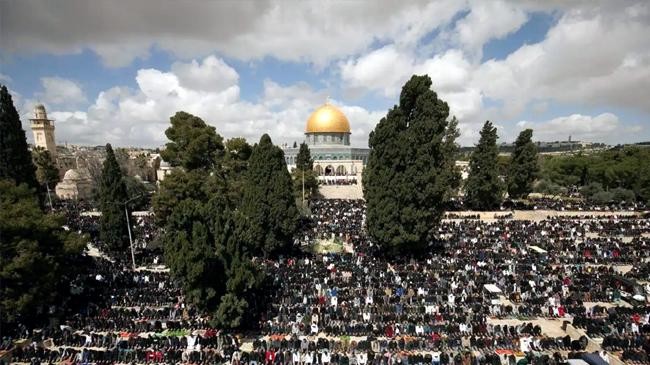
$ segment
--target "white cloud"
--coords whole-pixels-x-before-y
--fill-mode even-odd
[[[557,25],[550,29],[545,39],[540,43],[522,46],[503,60],[497,61],[492,60],[480,65],[474,74],[474,82],[488,97],[505,101],[504,116],[510,119],[522,112],[531,100],[551,100],[564,103],[575,103],[592,106],[612,106],[630,108],[650,113],[650,107],[642,90],[650,86],[650,39],[645,35],[650,33],[650,20],[647,15],[640,17],[637,3],[633,12],[626,8],[612,10],[608,15],[593,11],[577,10],[568,12],[561,17]]]
[[[456,0],[391,2],[382,3],[341,1],[323,2],[287,2],[265,0],[254,2],[231,2],[211,1],[186,3],[171,1],[156,5],[147,0],[131,0],[116,7],[113,0],[96,0],[90,5],[84,0],[70,0],[54,4],[45,0],[12,0],[1,2],[3,48],[11,52],[44,52],[58,54],[78,53],[87,48],[97,53],[108,66],[126,66],[136,58],[146,58],[152,45],[183,58],[200,57],[216,52],[239,59],[261,59],[267,55],[286,61],[311,62],[322,66],[332,60],[365,51],[376,41],[393,42],[414,47],[423,36],[451,20],[454,14],[468,6],[465,2]]]
[[[555,105],[572,105],[582,110],[594,107],[630,110],[648,115],[650,108],[646,94],[650,87],[650,37],[650,4],[627,1],[615,6],[610,3],[576,2],[559,13],[557,22],[540,43],[525,44],[502,60],[494,59],[481,63],[476,56],[483,44],[491,39],[503,37],[520,27],[528,17],[526,10],[546,10],[533,3],[497,2],[473,2],[469,14],[441,36],[450,42],[447,49],[432,56],[422,57],[408,49],[402,49],[390,44],[364,55],[353,57],[339,64],[340,73],[344,86],[356,92],[374,92],[391,98],[396,96],[404,82],[413,74],[428,74],[432,77],[433,89],[451,106],[451,113],[460,118],[461,143],[472,143],[479,136],[475,132],[486,119],[503,123],[505,131],[513,131],[511,122],[522,119],[523,114],[546,112]]]
[[[577,114],[555,118],[547,121],[539,122],[521,121],[516,124],[519,129],[531,128],[534,132],[534,138],[537,140],[547,141],[564,140],[571,136],[573,140],[578,140],[617,143],[622,137],[630,141],[638,141],[633,135],[643,130],[641,125],[625,126],[620,122],[619,117],[611,113],[603,113],[596,116]]]
[[[220,59],[212,55],[205,58],[200,65],[195,59],[188,63],[177,62],[172,65],[171,70],[178,78],[181,85],[191,89],[208,91],[211,90],[221,90],[237,84],[239,76],[237,72]]]
[[[386,46],[367,55],[340,63],[341,76],[346,86],[354,92],[375,90],[387,97],[396,98],[399,94],[404,83],[414,74],[428,74],[432,80],[432,87],[437,93],[440,98],[448,103],[451,110],[451,114],[459,118],[461,123],[475,123],[482,108],[482,97],[481,90],[472,86],[469,82],[472,70],[472,66],[460,50],[451,50],[420,62],[404,52],[400,52],[394,46]]]
[[[526,10],[519,4],[509,3],[505,1],[498,0],[494,1],[474,1],[471,7],[470,13],[456,24],[453,37],[457,38],[457,42],[461,44],[463,48],[476,55],[480,60],[483,45],[492,39],[499,39],[519,29],[527,21],[528,17]]]
[[[114,87],[101,92],[86,110],[59,108],[54,104],[46,104],[51,118],[56,119],[56,140],[63,142],[97,145],[109,142],[119,146],[161,146],[167,141],[164,132],[169,125],[169,117],[181,110],[197,115],[216,127],[218,132],[226,137],[242,136],[255,143],[263,133],[269,133],[276,143],[289,143],[303,140],[305,123],[311,112],[325,101],[327,94],[325,90],[315,90],[303,83],[286,86],[279,85],[271,80],[264,81],[264,90],[258,103],[243,101],[239,96],[238,73],[222,60],[211,55],[200,62],[175,63],[169,72],[156,69],[140,69],[135,77],[137,89]],[[334,101],[347,114],[353,129],[352,140],[354,145],[367,146],[367,135],[381,117],[380,113],[372,112],[360,107]],[[28,100],[23,105],[25,121],[30,115],[34,100]],[[200,80],[210,80],[206,84]]]
[[[116,8],[111,0],[95,0],[90,8],[85,0],[71,0],[57,4],[42,0],[0,1],[3,51],[63,54],[93,50],[109,66],[125,66],[137,58],[147,58],[152,48],[182,58],[168,70],[142,69],[136,75],[136,89],[118,87],[105,90],[84,113],[61,114],[61,129],[68,118],[70,125],[87,126],[90,140],[102,142],[98,131],[105,131],[110,139],[123,138],[125,144],[161,144],[168,117],[177,110],[188,110],[216,123],[219,131],[227,135],[259,136],[264,131],[285,139],[301,139],[305,117],[327,96],[326,90],[315,90],[307,84],[280,85],[266,79],[261,97],[254,103],[240,99],[238,72],[212,53],[250,62],[255,67],[257,61],[269,56],[285,61],[316,64],[319,68],[332,66],[335,79],[327,89],[341,89],[356,97],[368,91],[394,100],[410,75],[426,73],[432,77],[434,90],[451,105],[451,113],[460,118],[463,144],[475,141],[480,124],[488,118],[511,132],[516,121],[551,111],[555,105],[574,106],[583,113],[593,107],[636,112],[647,118],[650,109],[646,94],[650,84],[650,12],[650,5],[643,1],[625,0],[618,2],[582,0],[568,2],[508,1],[475,1],[359,2],[299,2],[288,4],[279,1],[241,2],[196,2],[189,6],[174,2],[156,7],[146,0],[134,0]],[[535,10],[554,15],[557,22],[540,43],[524,45],[503,59],[480,62],[481,48],[492,39],[504,38],[521,27]],[[46,87],[41,95],[47,106],[59,111],[80,109],[61,104],[84,101],[83,90],[72,81],[62,79]],[[362,108],[358,113],[350,107],[360,121],[352,120],[354,141],[366,143],[368,128],[386,112],[377,115]],[[454,24],[450,21],[459,14],[466,14]],[[201,61],[184,62],[197,56]],[[71,139],[86,138],[70,134]]]
[[[77,105],[86,101],[85,95],[80,85],[77,83],[71,80],[59,77],[41,77],[41,83],[43,88],[42,92],[37,94],[39,98],[41,98],[44,103],[55,105],[66,105],[68,106]]]
[[[408,55],[401,53],[393,46],[389,45],[371,52],[361,57],[343,62],[339,65],[342,79],[354,90],[362,89],[375,90],[380,91],[384,96],[393,97],[398,94],[399,88],[408,77],[409,71],[413,69],[413,61]]]

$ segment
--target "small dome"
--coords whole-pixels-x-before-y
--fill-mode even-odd
[[[350,125],[348,120],[344,113],[334,106],[328,103],[326,103],[314,111],[308,119],[306,127],[306,133],[350,133]]]
[[[46,110],[44,106],[45,105],[38,103],[40,104],[35,105],[34,110],[34,119],[48,119],[47,116]]]
[[[77,170],[75,169],[71,169],[66,171],[64,176],[63,180],[79,180],[81,177]]]

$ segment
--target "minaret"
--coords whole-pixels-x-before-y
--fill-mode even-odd
[[[37,104],[34,109],[34,118],[30,119],[31,123],[31,128],[33,132],[35,146],[42,147],[49,151],[50,154],[53,159],[56,157],[56,146],[54,136],[54,120],[48,119],[45,108],[42,104]]]

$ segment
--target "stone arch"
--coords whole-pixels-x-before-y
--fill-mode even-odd
[[[327,176],[331,176],[335,175],[335,170],[334,166],[330,165],[327,165],[324,170],[324,175]]]
[[[336,175],[340,176],[344,176],[347,175],[347,171],[345,166],[343,165],[338,165],[336,169]]]
[[[324,171],[323,170],[322,166],[318,165],[315,165],[314,168],[315,173],[316,171],[317,176],[322,176]]]

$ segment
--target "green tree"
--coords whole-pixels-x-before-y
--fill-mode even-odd
[[[106,158],[103,164],[102,174],[99,189],[99,201],[102,214],[100,221],[100,238],[110,251],[118,252],[126,248],[129,244],[127,222],[123,204],[129,199],[127,193],[126,185],[124,181],[121,169],[110,144],[106,144]]]
[[[458,185],[459,175],[455,165],[455,156],[458,149],[455,140],[458,134],[455,118],[449,123],[449,106],[431,90],[431,79],[426,76],[412,76],[402,89],[399,104],[388,111],[387,117],[383,117],[369,136],[370,155],[363,177],[363,190],[367,205],[367,226],[370,236],[390,254],[423,249],[435,240],[438,225],[442,217],[445,201]]]
[[[301,143],[299,151],[296,158],[296,168],[302,171],[313,170],[313,160],[311,156],[309,148],[306,143]]]
[[[228,156],[239,161],[248,161],[252,153],[252,146],[247,142],[245,138],[240,137],[236,137],[227,140],[225,144],[226,152]]]
[[[290,245],[297,226],[298,213],[294,198],[292,180],[287,168],[282,149],[274,145],[268,135],[264,134],[261,138],[259,143],[254,146],[249,162],[249,169],[245,183],[241,210],[247,223],[248,242],[254,243],[253,252],[266,255],[285,249]]]
[[[248,161],[252,153],[252,147],[244,138],[238,137],[229,139],[226,143],[226,152],[222,167],[223,175],[228,186],[227,190],[230,201],[234,204],[241,202],[243,198],[243,188],[248,166]]]
[[[176,206],[182,201],[186,199],[190,199],[202,201],[206,201],[209,199],[210,177],[206,172],[196,170],[187,172],[182,170],[176,169],[171,172],[161,183],[158,193],[153,196],[153,207],[155,214],[155,220],[158,226],[164,227],[167,223],[167,219],[171,214]]]
[[[225,275],[222,263],[217,255],[217,251],[209,217],[205,203],[191,199],[185,199],[176,205],[168,219],[163,240],[166,261],[173,275],[180,280],[187,300],[203,309],[208,309],[216,307],[225,289],[223,284]]]
[[[639,178],[634,185],[634,189],[638,197],[641,201],[650,202],[650,165],[646,163],[641,168],[639,174]]]
[[[39,185],[36,178],[35,171],[30,152],[29,152],[25,135],[18,113],[14,106],[12,98],[7,89],[4,85],[0,85],[0,179],[8,179],[12,180],[17,184],[26,183],[29,187],[37,189]]]
[[[214,324],[226,328],[240,327],[250,322],[255,316],[244,315],[256,307],[255,299],[259,286],[261,273],[255,269],[248,255],[248,249],[251,245],[246,242],[245,223],[240,210],[243,198],[242,185],[248,174],[248,165],[253,153],[250,145],[242,138],[234,138],[226,142],[225,147],[214,147],[221,144],[221,140],[212,127],[207,127],[200,119],[178,112],[172,119],[172,126],[166,131],[172,142],[167,145],[168,157],[173,165],[183,167],[172,171],[161,184],[159,192],[154,198],[153,206],[158,224],[164,226],[162,239],[166,260],[175,279],[179,281],[189,302],[204,310],[213,314]],[[208,151],[208,159],[196,154],[201,150]],[[205,133],[211,136],[205,144]]]
[[[81,236],[63,230],[64,221],[63,217],[51,214],[44,214],[39,207],[39,201],[32,190],[25,183],[17,186],[11,180],[0,180],[0,283],[0,326],[18,321],[25,323],[35,323],[43,319],[47,306],[58,303],[65,299],[76,266],[69,263],[81,254],[85,243]]]
[[[533,185],[538,173],[538,166],[537,147],[532,141],[533,129],[524,129],[519,135],[515,143],[507,177],[508,193],[511,198],[523,198],[533,191]]]
[[[32,152],[33,161],[36,168],[36,177],[43,190],[49,189],[53,189],[60,180],[58,169],[52,159],[49,151],[41,147],[35,147]]]
[[[297,168],[292,170],[291,175],[293,182],[294,196],[296,200],[301,202],[303,198],[303,181],[304,183],[304,198],[306,202],[319,194],[318,187],[318,181],[316,172],[313,170],[309,170],[303,171]]]
[[[469,164],[469,174],[466,182],[465,195],[465,201],[470,208],[477,210],[491,210],[499,207],[503,197],[503,184],[499,175],[498,162],[497,130],[490,121],[486,121],[480,133],[480,138],[478,144],[472,154]]]
[[[131,176],[125,176],[123,179],[126,187],[127,197],[132,200],[129,204],[129,211],[137,211],[148,210],[150,206],[151,198],[151,193],[153,193],[153,189],[148,185],[145,184],[141,179]]]
[[[170,118],[171,127],[167,129],[165,133],[167,137],[171,142],[167,143],[165,150],[161,152],[162,158],[173,166],[181,166],[187,170],[191,170],[200,168],[207,169],[213,169],[218,163],[223,156],[224,151],[223,138],[217,134],[215,128],[208,125],[200,118],[185,112],[180,111]]]
[[[298,200],[302,201],[303,197],[303,182],[304,184],[304,199],[308,200],[312,197],[318,194],[318,182],[315,171],[313,169],[313,160],[311,157],[309,148],[306,143],[301,143],[299,151],[296,158],[296,167],[292,172],[292,177],[294,184],[294,189],[295,195]]]

